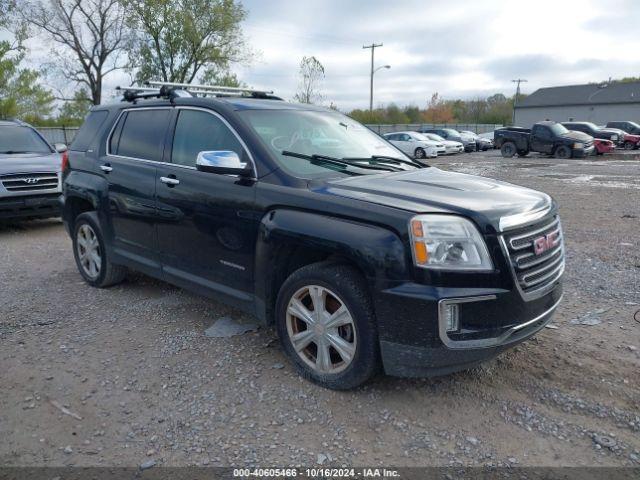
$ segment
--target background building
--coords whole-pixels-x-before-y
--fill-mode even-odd
[[[541,120],[568,121],[589,121],[599,125],[605,124],[609,121],[623,120],[640,121],[640,82],[613,82],[605,83],[542,88],[536,91],[519,102],[515,110],[515,124],[520,126],[529,127],[534,123]]]

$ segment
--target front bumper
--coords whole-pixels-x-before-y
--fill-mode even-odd
[[[584,158],[589,156],[593,154],[595,150],[595,146],[591,145],[593,146],[591,146],[587,148],[576,149],[576,148],[572,149],[572,157],[577,158]]]
[[[406,377],[425,377],[442,375],[469,368],[494,357],[509,348],[533,336],[549,322],[562,297],[562,279],[558,279],[551,289],[543,296],[526,302],[516,290],[469,288],[437,288],[410,283],[386,290],[376,295],[376,312],[379,330],[381,351],[385,372],[390,375]],[[444,318],[444,307],[454,303],[458,305],[462,327],[458,333],[447,333]]]
[[[0,197],[0,220],[16,219],[21,218],[46,218],[60,216],[60,193],[55,194],[29,195],[22,196]]]

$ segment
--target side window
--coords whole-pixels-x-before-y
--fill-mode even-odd
[[[118,147],[121,134],[124,123],[127,117],[127,112],[124,112],[119,118],[117,124],[113,130],[113,132],[109,141],[109,153],[116,154]]]
[[[161,161],[164,144],[166,130],[168,125],[170,113],[170,109],[151,109],[147,110],[132,110],[127,113],[126,119],[122,119],[124,123],[122,127],[117,148],[113,150],[114,145],[110,144],[112,154],[123,156],[156,161]],[[117,131],[114,132],[111,142],[116,138]]]
[[[184,109],[180,111],[176,124],[173,142],[171,161],[176,164],[187,166],[195,166],[197,156],[200,151],[223,150],[236,152],[242,159],[243,153],[242,146],[237,138],[221,119],[214,115],[204,111]]]
[[[391,141],[396,141],[397,139],[397,135],[393,134],[392,135],[388,135],[386,136],[386,140]]]
[[[93,111],[90,111],[73,141],[71,145],[71,150],[82,151],[86,151],[89,147],[91,143],[108,116],[108,111],[104,110],[97,110]]]
[[[404,133],[401,137],[401,140],[404,141],[410,141],[410,139],[411,139],[409,135],[405,134]]]

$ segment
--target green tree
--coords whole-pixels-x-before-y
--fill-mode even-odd
[[[300,79],[298,92],[293,96],[297,102],[310,104],[322,102],[323,97],[320,91],[320,85],[325,76],[325,70],[323,65],[316,57],[312,56],[308,57],[304,56],[301,61],[299,68]]]
[[[33,122],[50,114],[52,110],[54,98],[50,91],[42,87],[39,83],[39,74],[35,71],[21,66],[25,54],[25,50],[22,44],[24,37],[24,32],[20,27],[13,31],[13,41],[6,40],[0,41],[0,118],[7,118],[14,117]],[[0,7],[0,33],[6,30],[8,24],[15,20],[11,17],[15,3],[3,3]]]
[[[236,74],[226,70],[220,70],[215,67],[209,67],[203,74],[200,81],[204,84],[240,88],[248,88],[247,84],[239,79]]]
[[[240,3],[234,0],[119,0],[124,4],[129,16],[129,23],[134,31],[134,39],[129,46],[129,67],[136,72],[136,81],[157,80],[182,83],[190,83],[197,79],[200,74],[213,67],[217,71],[227,71],[230,65],[248,60],[250,56],[246,47],[240,24],[246,18],[246,12]]]
[[[92,102],[88,92],[85,87],[76,91],[72,99],[66,101],[60,110],[57,120],[57,123],[63,125],[81,125],[91,106]]]

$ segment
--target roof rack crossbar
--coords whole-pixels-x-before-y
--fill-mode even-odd
[[[240,94],[245,93],[261,95],[269,95],[273,94],[273,91],[262,90],[239,87],[231,87],[215,85],[204,85],[156,81],[147,81],[143,84],[150,87],[160,88],[164,86],[168,87],[184,89],[193,92],[198,91],[198,93],[204,93],[206,91],[212,94],[229,94],[233,92]]]

